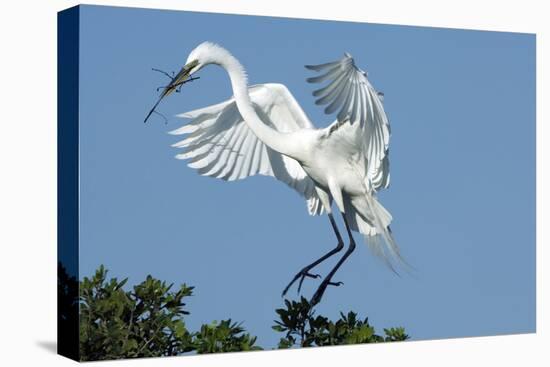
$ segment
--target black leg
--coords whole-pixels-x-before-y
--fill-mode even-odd
[[[289,283],[282,293],[283,298],[291,286],[300,278],[298,289],[299,293],[303,282],[306,277],[314,278],[318,278],[321,276],[317,274],[311,274],[310,271],[311,269],[335,254],[342,250],[343,246],[343,241],[340,234],[335,221],[332,214],[328,214],[332,226],[338,241],[337,247],[333,249],[318,259],[314,262],[308,265],[295,275],[291,282]]]
[[[342,257],[337,263],[327,276],[322,282],[310,301],[311,307],[319,303],[328,285],[333,285],[338,286],[344,283],[338,282],[332,282],[332,278],[337,271],[355,249],[356,245],[348,223],[344,214],[343,216],[350,242],[350,244],[347,250]]]

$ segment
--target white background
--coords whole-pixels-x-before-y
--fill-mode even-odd
[[[56,11],[78,4],[72,1],[51,0],[47,1],[2,2],[0,14],[0,73],[1,78],[0,145],[0,366],[30,365],[63,366],[75,363],[55,354],[56,326],[56,19]],[[550,42],[549,10],[545,9],[544,1],[476,1],[468,0],[438,1],[434,0],[370,1],[344,0],[320,2],[238,0],[228,1],[203,0],[187,1],[89,1],[94,4],[117,5],[323,19],[350,20],[368,22],[537,33],[537,334],[340,347],[331,347],[303,350],[247,353],[106,362],[101,365],[132,366],[210,366],[307,365],[334,366],[342,363],[364,365],[371,364],[396,365],[451,366],[486,365],[490,366],[547,365],[550,361],[548,274],[543,265],[550,263],[544,247],[549,237],[548,196],[543,188],[548,187],[548,124],[549,82],[548,73]]]

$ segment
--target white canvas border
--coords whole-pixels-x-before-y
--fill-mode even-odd
[[[2,172],[0,195],[0,242],[4,251],[1,257],[2,291],[0,306],[3,323],[0,334],[1,365],[67,365],[75,363],[56,355],[53,351],[56,335],[56,144],[56,11],[78,4],[72,0],[3,2],[0,25],[3,52],[1,72],[3,109],[0,138],[0,152]],[[542,365],[549,357],[548,319],[544,310],[548,309],[547,272],[542,265],[549,260],[543,244],[548,243],[548,197],[544,189],[548,184],[548,165],[544,166],[548,152],[548,125],[543,122],[548,120],[548,82],[549,29],[543,1],[524,0],[520,2],[456,0],[450,1],[363,1],[341,0],[334,2],[307,1],[197,0],[193,1],[175,0],[136,1],[90,1],[95,4],[323,19],[537,33],[537,334],[526,335],[456,339],[359,346],[333,347],[287,351],[224,354],[207,356],[105,362],[101,365],[134,366],[219,366],[304,365],[335,366],[345,364],[421,365],[425,366],[512,365]],[[26,76],[33,77],[30,88]]]

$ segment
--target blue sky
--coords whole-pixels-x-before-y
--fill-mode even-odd
[[[379,196],[394,218],[392,229],[405,257],[417,270],[415,275],[394,276],[363,244],[334,277],[346,285],[328,290],[317,311],[335,319],[340,311],[354,310],[378,328],[403,325],[414,339],[424,339],[533,332],[535,327],[535,35],[413,27],[85,6],[82,10],[81,26],[80,179],[80,277],[89,275],[102,263],[117,277],[129,277],[132,284],[142,281],[147,274],[178,284],[184,282],[196,286],[195,296],[187,303],[191,313],[187,322],[191,330],[206,322],[228,318],[239,321],[266,347],[275,346],[280,335],[271,330],[276,308],[282,307],[281,291],[297,271],[336,245],[327,217],[309,217],[304,201],[286,186],[269,177],[255,177],[232,183],[201,176],[173,156],[179,152],[170,146],[179,138],[166,133],[185,123],[173,115],[219,102],[233,94],[224,71],[214,66],[202,69],[199,80],[162,102],[158,110],[170,118],[168,124],[154,114],[147,125],[142,120],[158,96],[155,89],[167,80],[150,68],[178,71],[194,47],[205,40],[217,42],[231,51],[247,68],[250,83],[277,82],[285,84],[317,126],[324,127],[334,118],[315,106],[304,65],[332,61],[349,51],[377,89],[385,92],[385,107],[392,125],[391,154],[391,187]],[[306,281],[303,293],[309,298],[319,281]],[[334,260],[316,269],[322,274],[329,272]]]

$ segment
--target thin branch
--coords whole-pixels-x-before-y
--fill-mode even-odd
[[[154,71],[156,71],[161,73],[167,76],[169,79],[173,79],[173,75],[171,75],[168,73],[162,70],[154,68],[151,69]]]

